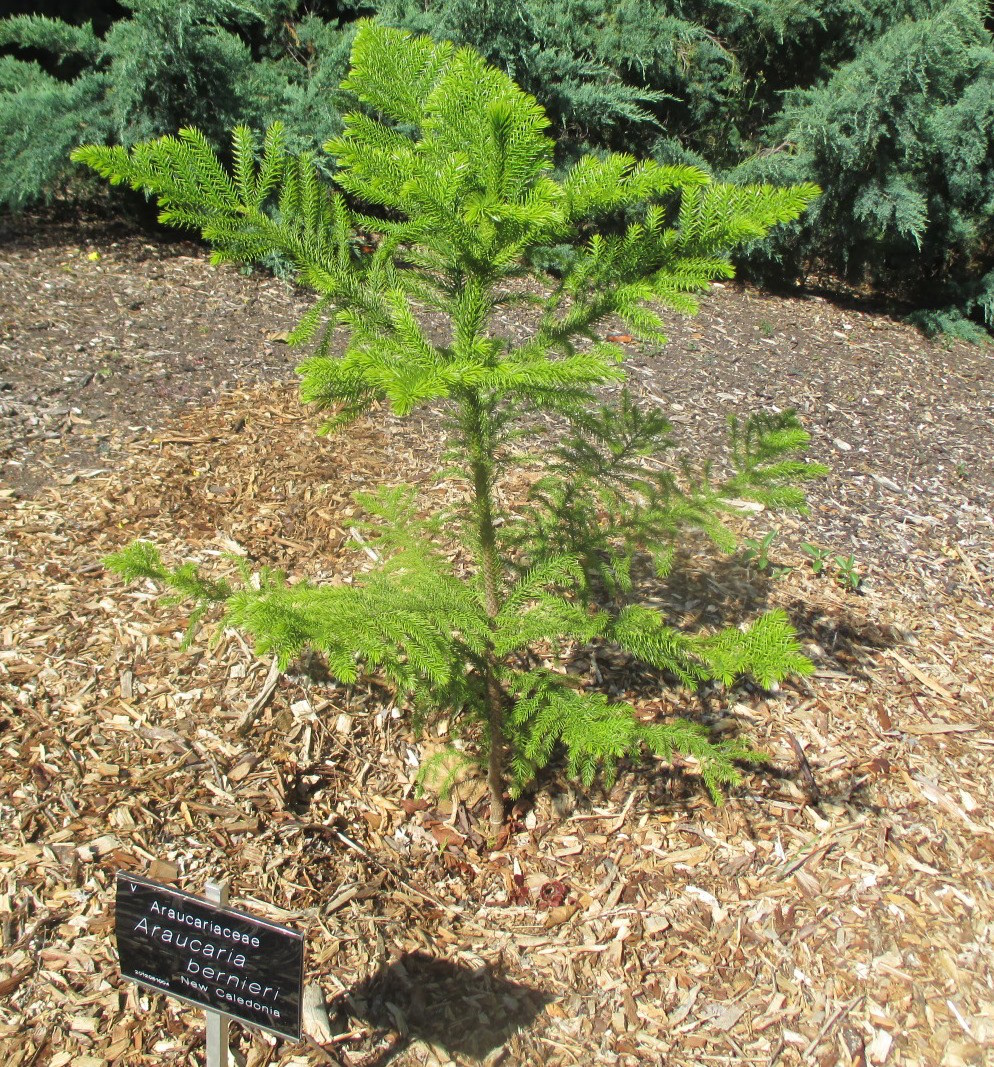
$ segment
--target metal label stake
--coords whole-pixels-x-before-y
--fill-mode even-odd
[[[217,1012],[206,1011],[206,1022],[207,1067],[229,1067],[229,1018]],[[229,889],[227,881],[216,882],[210,879],[205,885],[205,895],[206,899],[222,907],[228,904]]]

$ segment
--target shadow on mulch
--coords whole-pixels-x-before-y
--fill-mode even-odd
[[[679,566],[662,582],[642,571],[638,601],[652,603],[672,619],[680,618],[680,628],[686,632],[717,630],[754,619],[774,606],[772,593],[776,578],[750,569],[734,556],[716,560],[708,571]],[[803,648],[815,658],[816,671],[867,681],[871,655],[901,644],[896,635],[859,615],[859,596],[852,593],[852,605],[822,607],[794,598],[783,606]],[[800,789],[807,803],[817,809],[819,804],[842,802],[876,811],[866,799],[865,782],[832,783],[826,787],[790,730],[785,731],[797,759],[790,763],[742,763],[741,769],[768,782],[791,781]],[[635,691],[638,697],[651,699],[681,691],[680,682],[668,672],[646,665],[625,654],[598,655],[599,684],[621,691]],[[738,692],[772,696],[755,682],[748,678],[737,681],[728,694],[720,685],[703,684],[695,691],[684,690],[678,714],[683,718],[711,727],[722,715],[729,695]],[[677,756],[670,767],[654,767],[648,778],[647,799],[663,807],[690,804],[703,793],[701,778],[686,773],[683,761]],[[537,791],[554,787],[564,779],[564,760],[555,760],[536,778]],[[570,669],[582,674],[588,669],[586,648],[572,659]],[[638,766],[643,776],[647,767],[622,760],[622,773]]]
[[[124,190],[125,206],[95,199],[84,204],[65,200],[58,200],[48,205],[40,205],[16,214],[6,211],[0,212],[0,243],[7,249],[24,249],[37,252],[50,248],[60,248],[67,242],[88,246],[106,246],[115,241],[139,237],[144,244],[164,246],[198,246],[204,250],[207,246],[189,231],[170,229],[157,223],[158,209],[154,203],[146,201],[142,195]]]
[[[400,1034],[400,1039],[372,1060],[364,1062],[364,1067],[383,1067],[415,1040],[425,1041],[452,1054],[481,1059],[504,1043],[514,1032],[530,1025],[554,997],[540,990],[501,978],[489,964],[476,969],[416,951],[403,955],[348,992],[340,1005],[343,1012],[379,1029]]]
[[[677,567],[656,592],[666,605],[683,610],[682,630],[692,632],[701,629],[715,630],[752,620],[772,607],[771,600],[777,580],[768,574],[747,568],[736,556],[715,559],[710,568],[704,572],[685,567]],[[892,647],[899,642],[879,626],[860,617],[857,609],[861,597],[853,592],[851,606],[829,611],[795,598],[783,607],[802,644],[815,643],[823,650],[816,663],[817,668],[842,671],[854,677],[866,678],[861,669],[868,651],[878,652]]]
[[[897,638],[883,630],[879,625],[842,612],[832,616],[809,605],[795,602],[787,608],[788,617],[802,641],[814,641],[822,648],[823,654],[816,665],[818,669],[828,668],[841,671],[855,678],[864,679],[868,677],[863,668],[869,651],[879,652],[892,648],[900,643]]]

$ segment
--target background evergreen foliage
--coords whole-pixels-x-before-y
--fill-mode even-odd
[[[815,215],[737,258],[740,268],[766,284],[785,285],[828,273],[911,305],[920,325],[976,337],[991,329],[994,258],[992,226],[994,20],[984,0],[368,0],[140,0],[79,6],[51,1],[29,7],[50,16],[0,21],[0,206],[19,207],[59,191],[67,175],[66,153],[84,140],[126,145],[191,124],[202,130],[216,150],[226,151],[226,131],[238,120],[257,127],[283,120],[291,148],[316,148],[340,129],[340,113],[351,106],[338,91],[357,13],[375,13],[384,23],[471,45],[537,97],[552,118],[560,167],[589,151],[622,150],[668,163],[690,163],[733,181],[816,182],[827,192]],[[536,261],[562,266],[570,250],[536,252]]]
[[[825,265],[858,283],[864,281],[920,306],[914,317],[925,327],[979,339],[983,325],[994,328],[994,49],[983,21],[983,8],[971,0],[957,0],[928,17],[893,25],[814,89],[789,93],[785,108],[764,133],[768,142],[790,147],[750,159],[733,172],[736,179],[775,181],[821,180],[827,193],[808,218],[750,257],[758,272],[777,281],[798,277],[809,261]]]
[[[0,115],[0,204],[16,209],[58,192],[73,169],[67,159],[72,149],[85,142],[130,145],[190,124],[202,130],[214,146],[226,143],[230,129],[240,121],[264,126],[279,118],[288,121],[291,143],[306,129],[308,141],[299,140],[296,147],[315,146],[340,128],[334,93],[346,66],[350,32],[311,16],[288,28],[284,20],[292,5],[280,0],[121,0],[128,16],[113,21],[101,35],[91,24],[27,13],[0,22]]]
[[[225,623],[248,631],[283,667],[309,647],[323,654],[331,674],[345,684],[376,674],[413,701],[419,718],[440,713],[470,731],[486,764],[494,825],[502,823],[504,788],[521,791],[561,747],[570,772],[589,784],[600,771],[611,781],[621,760],[648,750],[666,758],[676,750],[695,757],[712,794],[738,777],[735,760],[759,758],[738,740],[711,740],[702,726],[682,721],[648,722],[565,669],[562,653],[602,643],[695,686],[750,675],[764,686],[810,668],[783,613],[715,633],[684,633],[639,601],[629,565],[636,550],[655,556],[664,572],[676,541],[698,528],[728,551],[736,544],[721,518],[742,497],[780,508],[804,509],[803,482],[825,471],[799,458],[808,438],[791,412],[730,421],[729,473],[718,476],[705,461],[672,463],[669,425],[657,412],[643,412],[625,395],[617,407],[597,410],[597,388],[624,379],[621,349],[602,339],[605,322],[616,316],[645,341],[665,342],[660,304],[687,313],[713,278],[731,276],[730,251],[797,217],[818,194],[816,186],[723,185],[691,166],[659,164],[619,153],[584,157],[556,179],[548,117],[536,101],[474,51],[366,22],[355,37],[345,87],[360,103],[325,149],[335,160],[334,182],[327,181],[310,153],[291,153],[278,123],[260,143],[244,125],[235,129],[229,169],[197,129],[127,148],[86,145],[73,155],[106,178],[156,196],[164,223],[198,230],[214,246],[214,261],[245,262],[280,255],[319,299],[291,336],[294,343],[314,342],[316,351],[299,366],[302,399],[329,411],[332,430],[384,403],[401,418],[429,403],[445,409],[451,467],[444,476],[464,486],[463,504],[424,520],[412,490],[387,487],[361,498],[383,564],[353,584],[318,586],[266,571],[231,584],[204,579],[192,566],[166,569],[152,546],[139,542],[110,561],[125,578],[151,577],[205,609],[222,605]],[[523,523],[502,509],[498,488],[510,469],[530,460],[517,442],[536,433],[536,416],[571,431]],[[558,278],[531,285],[530,251],[584,233],[569,266]],[[534,306],[538,324],[520,344],[492,331],[498,310],[522,300]],[[427,335],[416,311],[431,308],[448,324],[443,336]],[[327,339],[336,323],[348,331],[344,352],[333,352]],[[374,245],[358,246],[356,232],[374,233]]]

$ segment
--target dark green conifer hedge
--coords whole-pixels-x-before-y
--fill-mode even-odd
[[[827,193],[805,220],[752,254],[749,262],[760,277],[776,282],[795,280],[813,262],[917,306],[912,318],[929,331],[980,339],[994,324],[994,52],[982,5],[970,0],[956,0],[929,17],[897,23],[812,89],[789,93],[784,108],[761,134],[770,151],[758,153],[731,172],[735,181],[817,181]]]
[[[256,0],[245,4],[226,0],[120,0],[128,12],[100,34],[91,23],[31,14],[0,20],[0,182],[0,205],[16,209],[56,194],[80,170],[69,163],[69,153],[83,142],[129,145],[194,124],[216,145],[227,144],[231,128],[241,121],[262,126],[281,119],[287,124],[294,147],[314,147],[340,131],[336,88],[345,69],[351,33],[334,24],[309,16],[295,24],[284,21],[294,5],[283,0]],[[307,131],[305,144],[297,130]]]

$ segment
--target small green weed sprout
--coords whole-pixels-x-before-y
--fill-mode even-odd
[[[852,592],[857,592],[862,584],[863,578],[857,570],[853,554],[846,556],[838,555],[833,558],[836,568],[834,577],[837,583],[845,589]]]
[[[822,548],[805,541],[801,546],[801,551],[809,558],[812,571],[815,575],[830,574],[841,587],[851,592],[858,592],[864,579],[858,570],[853,554],[845,555],[834,555],[830,549]]]
[[[805,542],[800,546],[802,552],[809,557],[812,571],[815,575],[819,575],[825,570],[826,566],[831,560],[831,551],[827,549],[823,549],[809,542]]]
[[[752,538],[744,538],[741,554],[742,561],[758,573],[768,574],[775,579],[781,578],[793,569],[789,566],[774,564],[769,555],[770,548],[779,536],[779,530],[773,529],[760,539]]]

